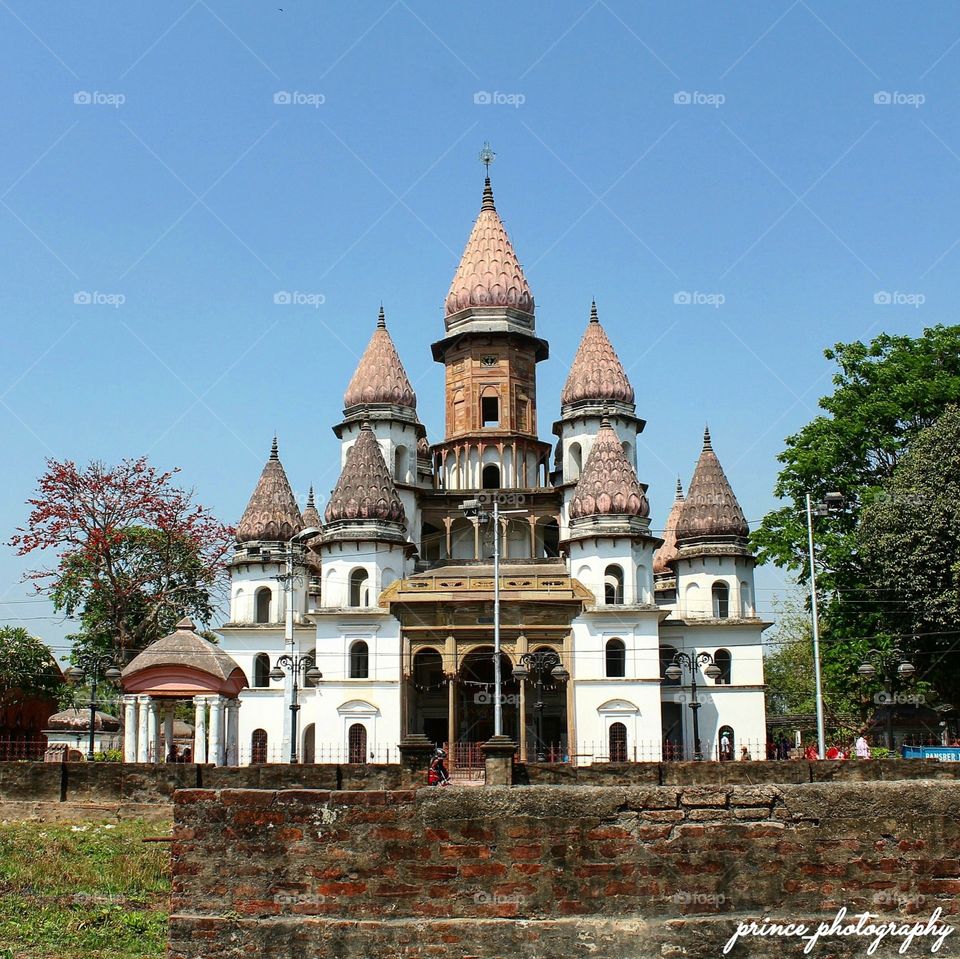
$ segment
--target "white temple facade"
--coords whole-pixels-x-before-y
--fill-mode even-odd
[[[766,758],[762,632],[769,624],[758,618],[747,523],[707,434],[685,498],[678,487],[665,526],[654,527],[637,442],[646,422],[637,415],[634,390],[594,306],[561,396],[554,444],[539,439],[536,364],[548,360],[549,346],[536,330],[534,299],[486,180],[481,208],[447,297],[444,324],[431,348],[445,375],[445,435],[429,440],[417,414],[417,399],[389,333],[382,307],[367,348],[345,391],[342,418],[333,428],[341,444],[341,475],[320,516],[311,498],[301,514],[275,444],[238,529],[231,567],[231,608],[220,646],[247,676],[237,711],[238,762],[346,762],[398,762],[398,743],[415,734],[449,746],[453,761],[466,763],[493,733],[494,536],[498,537],[503,728],[525,759],[580,763],[691,758]],[[495,531],[491,504],[499,496],[500,523]],[[296,736],[290,718],[296,673]]]

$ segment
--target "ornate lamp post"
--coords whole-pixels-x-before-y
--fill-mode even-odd
[[[121,677],[121,671],[115,664],[112,656],[108,654],[99,655],[92,653],[79,655],[77,663],[66,670],[65,674],[69,681],[76,683],[89,680],[91,689],[89,704],[89,733],[87,759],[93,762],[95,753],[95,729],[96,711],[101,704],[97,699],[97,691],[99,680],[104,679],[110,682],[117,682]]]
[[[546,753],[543,735],[543,711],[545,707],[543,693],[546,681],[552,678],[562,682],[569,678],[569,673],[562,665],[559,655],[551,650],[541,650],[521,655],[520,664],[512,670],[514,677],[522,681],[533,675],[535,679],[535,685],[537,696],[534,708],[537,745],[536,758],[538,762],[546,762]]]
[[[284,679],[285,674],[289,672],[292,680],[290,710],[291,718],[290,763],[295,765],[298,761],[297,749],[298,737],[298,715],[300,708],[298,701],[299,683],[300,674],[303,673],[306,681],[314,683],[322,679],[322,673],[316,668],[314,658],[308,655],[284,654],[278,658],[274,667],[270,673],[270,678],[277,682]]]
[[[700,741],[698,715],[701,704],[697,699],[697,671],[700,666],[705,666],[704,672],[709,678],[714,679],[721,675],[721,670],[715,663],[711,654],[704,652],[692,656],[683,652],[678,652],[664,672],[666,678],[675,681],[680,679],[684,668],[690,671],[691,681],[690,685],[691,695],[690,706],[693,716],[694,761],[703,761],[703,755]]]
[[[887,746],[890,751],[894,750],[893,712],[899,690],[911,680],[915,673],[915,667],[907,659],[902,649],[897,645],[888,651],[869,650],[864,661],[858,668],[858,674],[866,681],[872,681],[878,674],[890,693],[886,721]]]

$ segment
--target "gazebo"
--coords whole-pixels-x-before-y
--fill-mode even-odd
[[[194,708],[193,762],[235,766],[238,762],[239,692],[249,684],[241,667],[224,651],[198,634],[191,618],[184,618],[177,624],[175,632],[147,646],[123,671],[121,681],[124,694],[124,761],[129,762],[162,762],[169,759],[174,746],[174,707],[177,700],[191,700]]]

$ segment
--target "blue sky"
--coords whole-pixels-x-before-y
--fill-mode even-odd
[[[14,531],[46,457],[116,460],[145,453],[160,467],[181,466],[181,480],[226,521],[237,522],[277,430],[288,475],[301,498],[312,481],[324,497],[337,479],[336,423],[344,388],[374,325],[381,298],[432,440],[442,436],[442,368],[431,361],[428,344],[442,335],[442,302],[479,204],[483,172],[476,155],[486,139],[498,154],[492,172],[497,201],[536,296],[539,328],[553,354],[539,369],[539,427],[545,439],[593,297],[636,389],[638,413],[649,421],[639,452],[641,479],[649,483],[655,526],[663,526],[677,473],[687,482],[708,420],[718,454],[752,523],[774,504],[772,489],[783,438],[809,420],[833,373],[821,354],[828,344],[955,321],[960,257],[960,8],[953,4],[791,2],[639,4],[615,0],[543,3],[257,3],[179,0],[157,4],[0,2],[0,61],[5,101],[0,117],[0,306],[4,335],[0,430],[5,455],[0,530]],[[22,623],[59,647],[68,628],[19,581],[26,564],[6,549],[0,553],[0,620]],[[783,585],[777,570],[757,575],[762,607]],[[309,294],[318,305],[275,305],[278,290]]]

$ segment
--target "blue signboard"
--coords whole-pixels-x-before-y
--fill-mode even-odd
[[[902,746],[903,759],[932,759],[944,762],[960,762],[960,747],[930,746]]]

